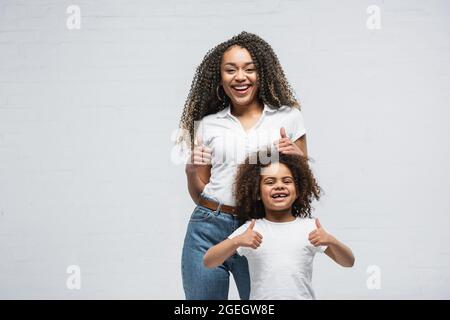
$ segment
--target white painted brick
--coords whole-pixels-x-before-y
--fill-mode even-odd
[[[207,51],[220,42],[244,30],[259,34],[273,46],[302,104],[308,135],[308,151],[315,161],[313,167],[325,192],[314,213],[333,232],[354,250],[357,264],[350,270],[339,268],[323,255],[316,259],[313,284],[319,298],[393,299],[450,298],[450,252],[447,247],[450,205],[448,198],[450,183],[448,138],[450,134],[449,117],[450,82],[449,3],[443,0],[429,2],[404,0],[364,2],[353,0],[340,2],[324,1],[154,1],[134,0],[124,4],[118,1],[2,0],[0,4],[0,257],[0,298],[120,298],[183,299],[180,265],[182,243],[188,220],[194,206],[188,195],[183,166],[170,163],[171,142],[170,135],[176,127],[196,68]],[[83,289],[76,292],[65,287],[67,265],[78,264],[82,270]],[[382,29],[375,31],[368,30],[366,8],[373,3],[381,7]],[[382,290],[368,290],[366,269],[369,265],[379,265],[382,272]],[[81,30],[68,30],[66,8],[70,3],[81,7]],[[237,298],[237,291],[232,285],[230,297]]]

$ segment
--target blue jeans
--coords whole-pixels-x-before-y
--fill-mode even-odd
[[[190,219],[185,237],[182,255],[182,275],[184,291],[187,300],[224,300],[228,299],[229,286],[229,274],[232,273],[241,299],[248,300],[250,291],[250,280],[247,260],[245,257],[235,254],[225,261],[222,265],[215,268],[209,269],[204,266],[203,261],[204,255],[209,248],[224,240],[235,230],[241,225],[236,217],[220,211],[215,211],[199,205],[194,210]],[[203,193],[201,196],[211,200],[216,200],[207,197]]]

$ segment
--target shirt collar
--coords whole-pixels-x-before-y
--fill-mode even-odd
[[[228,106],[226,108],[216,113],[216,117],[219,118],[224,118],[228,116],[232,116],[231,113],[231,108],[232,107]],[[264,104],[263,114],[264,113],[272,113],[277,111],[279,109],[270,107],[266,104]],[[281,108],[283,108],[282,106]]]

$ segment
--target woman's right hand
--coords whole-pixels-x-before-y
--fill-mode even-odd
[[[253,229],[255,225],[255,219],[252,219],[252,220],[247,230],[236,238],[238,238],[238,245],[242,247],[249,247],[255,249],[256,249],[261,245],[263,236],[258,232],[254,230]]]
[[[202,139],[199,137],[196,142],[196,144],[191,155],[191,164],[196,168],[199,166],[210,165],[211,163],[212,154],[212,150],[204,145]]]
[[[195,142],[195,146],[191,153],[185,168],[186,173],[188,181],[188,189],[191,197],[197,205],[199,200],[200,195],[203,191],[205,186],[209,181],[211,174],[211,166],[212,150],[203,145],[202,139],[197,139]]]

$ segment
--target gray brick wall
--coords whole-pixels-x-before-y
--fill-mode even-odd
[[[52,0],[18,1],[0,0],[0,298],[104,298],[183,299],[180,266],[182,240],[193,205],[188,195],[183,166],[171,162],[172,145],[169,137],[176,128],[195,69],[209,48],[243,30],[256,33],[268,41],[277,53],[288,77],[302,102],[313,166],[325,193],[315,212],[323,225],[352,247],[358,261],[353,269],[342,269],[321,255],[315,263],[314,283],[318,298],[392,299],[397,298],[450,298],[449,170],[450,26],[448,1],[360,1],[354,0],[336,1],[180,1],[60,1]],[[70,264],[81,268],[81,290],[70,290],[66,285]],[[66,24],[70,4],[81,8],[81,29],[69,30]],[[381,8],[381,29],[369,29],[367,8],[373,4]],[[381,271],[381,289],[369,289],[367,284],[373,264]],[[237,298],[236,289],[231,287],[230,298]]]

